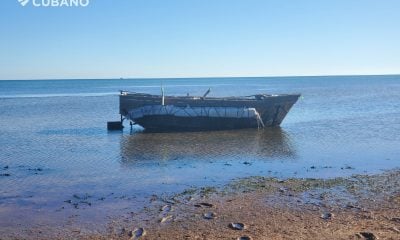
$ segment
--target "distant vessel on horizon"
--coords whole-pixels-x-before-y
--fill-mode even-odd
[[[210,92],[210,88],[202,97],[196,96],[164,96],[164,90],[161,95],[152,95],[148,94],[122,91],[119,96],[120,104],[121,124],[124,119],[130,120],[132,124],[137,124],[143,127],[147,132],[199,131],[221,130],[270,127],[279,126],[291,108],[297,101],[301,94],[285,94],[279,95],[259,94],[242,97],[206,97]]]

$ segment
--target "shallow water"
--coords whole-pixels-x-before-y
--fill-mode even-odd
[[[327,178],[362,173],[375,173],[400,166],[400,76],[355,76],[349,77],[240,78],[202,79],[100,80],[16,81],[0,81],[0,229],[26,228],[35,225],[91,223],[94,217],[98,222],[107,222],[107,217],[137,210],[147,204],[151,195],[171,194],[193,186],[220,186],[235,178],[256,175],[274,176],[282,178],[291,177]],[[280,128],[260,130],[245,130],[198,133],[178,133],[144,134],[136,129],[131,133],[128,127],[122,132],[107,132],[105,122],[118,119],[118,97],[116,93],[121,89],[140,92],[159,93],[161,83],[165,86],[166,94],[201,95],[211,86],[213,96],[251,95],[257,93],[301,93],[302,97],[290,112]]]

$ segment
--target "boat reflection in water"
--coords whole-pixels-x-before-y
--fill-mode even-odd
[[[241,161],[295,159],[296,155],[295,150],[288,134],[280,128],[268,128],[260,130],[254,129],[227,131],[201,132],[177,133],[134,133],[130,135],[123,135],[121,141],[121,150],[122,164],[126,166],[140,164],[144,164],[166,162],[175,160],[206,161]]]

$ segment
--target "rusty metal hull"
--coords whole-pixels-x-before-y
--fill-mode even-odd
[[[268,127],[279,126],[291,108],[297,101],[301,94],[289,94],[287,95],[262,95],[262,98],[237,97],[221,98],[209,98],[203,99],[199,97],[186,97],[166,96],[163,102],[167,105],[172,105],[180,107],[238,107],[255,108],[260,115],[265,126]],[[165,116],[146,116],[133,121],[149,131],[155,131],[159,132],[168,131],[192,131],[219,130],[249,128],[255,128],[259,127],[255,119],[216,118],[198,117],[189,118],[164,115]],[[120,114],[128,119],[129,112],[134,109],[149,105],[160,105],[162,101],[162,97],[158,95],[141,94],[133,93],[122,93],[120,96]]]

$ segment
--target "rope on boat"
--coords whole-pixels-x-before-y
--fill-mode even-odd
[[[256,116],[256,117],[258,128],[259,130],[260,128],[260,124],[262,128],[265,128],[265,126],[261,117],[257,111]]]

